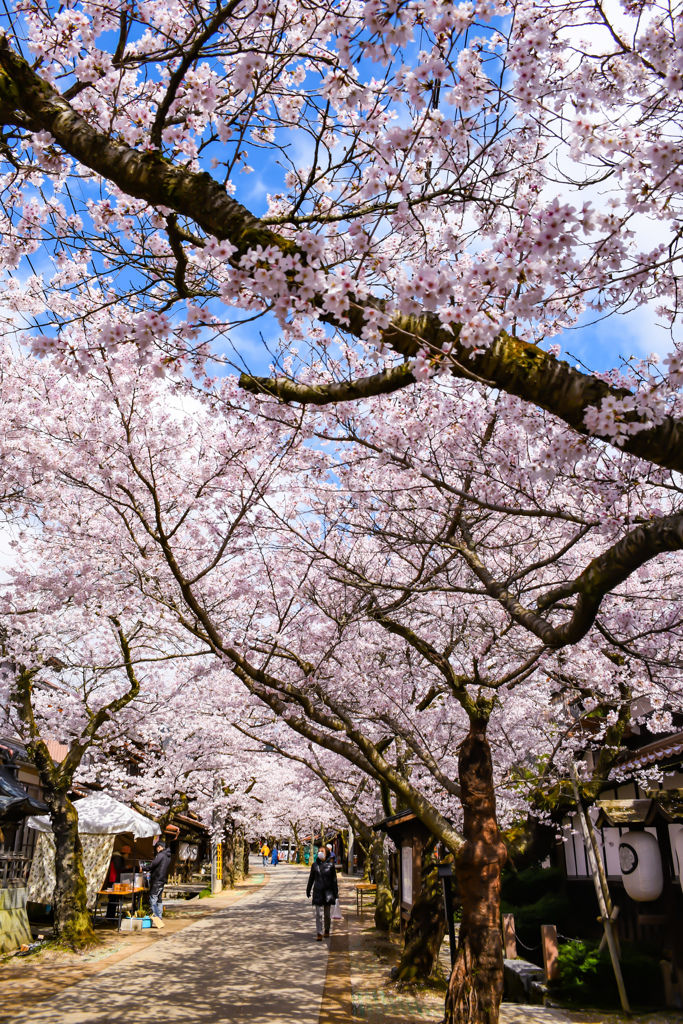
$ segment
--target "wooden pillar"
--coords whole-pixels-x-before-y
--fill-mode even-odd
[[[506,959],[515,959],[518,957],[515,926],[514,915],[510,914],[502,914],[503,928],[503,935],[505,954]]]
[[[541,929],[545,973],[547,981],[555,979],[559,976],[559,969],[557,961],[558,951],[557,928],[553,925],[543,925]]]

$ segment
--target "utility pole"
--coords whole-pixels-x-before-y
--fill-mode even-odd
[[[221,783],[219,777],[214,777],[213,794],[214,800],[212,812],[211,860],[211,890],[213,895],[221,892],[223,887],[222,876],[222,843],[218,840],[216,832],[217,816],[217,802],[221,795],[222,791]]]

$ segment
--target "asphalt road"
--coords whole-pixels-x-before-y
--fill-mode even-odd
[[[316,942],[314,912],[305,895],[306,872],[282,863],[268,870],[268,884],[236,903],[201,920],[54,997],[11,1019],[8,1024],[144,1024],[154,1021],[199,1024],[318,1024],[328,957],[328,941]]]

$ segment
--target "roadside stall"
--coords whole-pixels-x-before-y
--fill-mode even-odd
[[[211,884],[211,848],[209,828],[190,812],[183,814],[175,813],[171,821],[164,830],[164,838],[172,855],[171,868],[164,892],[164,899],[188,899],[196,896]]]
[[[120,924],[124,901],[131,899],[131,913],[144,890],[144,869],[153,857],[153,841],[160,833],[159,824],[104,793],[97,793],[76,802],[87,890],[87,907],[95,913],[99,900],[105,899],[109,907],[108,917],[115,918]],[[55,846],[49,816],[30,817],[26,824],[39,833],[28,882],[28,900],[35,903],[51,904],[55,885]],[[113,854],[118,853],[129,847],[130,872],[121,873],[119,882],[109,883],[109,874]]]

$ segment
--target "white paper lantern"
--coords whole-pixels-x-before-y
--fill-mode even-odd
[[[621,836],[619,847],[619,857],[622,879],[627,894],[635,901],[651,901],[657,899],[663,891],[663,875],[660,852],[656,838],[650,832],[630,831]]]

